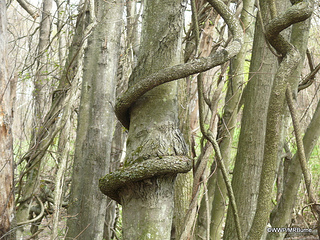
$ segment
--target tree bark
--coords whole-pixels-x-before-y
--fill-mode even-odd
[[[12,237],[9,232],[12,226],[12,221],[14,218],[14,211],[15,207],[14,198],[13,169],[13,151],[12,132],[11,128],[12,122],[12,111],[10,95],[10,86],[7,71],[7,26],[6,3],[4,0],[0,0],[0,193],[1,191],[0,200],[0,239],[10,240]]]
[[[193,172],[191,171],[187,173],[178,174],[175,183],[174,212],[171,239],[180,239],[182,233],[185,228],[185,217],[187,214],[191,201],[193,181]],[[182,80],[178,80],[178,86],[180,86],[178,90],[178,104],[183,107],[179,108],[179,115],[180,129],[188,146],[190,146],[190,132],[189,109],[188,103],[190,97],[188,93],[187,86],[185,79],[180,79]],[[189,152],[190,154],[190,148],[188,148]]]
[[[88,40],[88,45],[85,54],[83,79],[77,135],[70,201],[68,209],[68,213],[71,217],[67,223],[68,229],[67,238],[88,239],[102,239],[103,235],[106,210],[106,202],[107,198],[101,193],[97,187],[99,178],[108,172],[110,161],[111,143],[114,130],[114,120],[113,107],[115,99],[116,79],[116,75],[119,61],[121,24],[123,4],[122,2],[99,0],[94,3],[95,12],[92,12],[94,21],[96,17],[97,24]]]
[[[277,206],[273,210],[270,216],[270,220],[271,226],[276,227],[284,227],[290,224],[292,210],[294,205],[297,192],[298,186],[300,182],[300,177],[291,178],[292,175],[285,174],[283,181],[283,189],[281,193],[281,197],[279,200]],[[300,77],[304,62],[306,49],[309,36],[309,31],[311,18],[303,22],[294,24],[292,28],[291,39],[291,43],[300,51],[301,59],[297,67],[289,80],[294,93],[294,96],[296,96]],[[289,166],[289,172],[293,171],[297,171],[296,176],[301,176],[300,165],[296,161],[296,155]],[[267,238],[268,240],[275,239],[282,239],[286,233],[278,233],[268,233]],[[309,157],[314,146],[312,143],[311,146],[306,146],[306,156]],[[289,113],[287,108],[284,109],[286,117],[288,122]],[[316,134],[312,138],[317,138],[317,131],[314,131],[311,133]],[[309,137],[310,131],[307,135],[308,130],[306,131],[305,138]],[[288,123],[285,123],[285,128],[287,128]]]
[[[157,157],[160,162],[168,160],[169,166],[173,167],[170,162],[176,155],[183,156],[187,153],[185,143],[178,127],[177,82],[172,82],[158,87],[145,94],[135,103],[130,112],[130,125],[127,146],[127,156],[124,165],[129,167],[137,162],[155,164]],[[121,189],[119,199],[122,205],[123,218],[123,239],[170,239],[174,202],[174,186],[175,174],[165,174],[161,176],[152,177],[142,181],[132,182]],[[184,7],[184,1],[178,0],[167,0],[163,1],[146,1],[142,29],[142,40],[139,51],[138,64],[130,78],[130,86],[147,76],[166,67],[174,65],[181,61],[181,48]]]
[[[268,5],[272,18],[272,20],[266,25],[265,32],[266,38],[281,56],[280,64],[276,74],[270,97],[268,109],[266,132],[263,161],[260,181],[259,192],[257,203],[257,208],[247,239],[260,239],[268,221],[270,212],[272,191],[277,166],[278,154],[278,148],[281,136],[281,126],[283,118],[281,113],[284,102],[286,89],[287,89],[288,79],[292,74],[298,64],[300,58],[300,54],[296,48],[283,38],[280,32],[295,23],[305,20],[311,16],[313,10],[310,3],[306,1],[301,2],[290,7],[283,13],[278,15],[276,13],[276,9],[272,4],[271,0]]]
[[[235,192],[236,203],[237,203],[241,224],[242,234],[245,236],[249,231],[255,211],[259,186],[258,180],[260,175],[263,156],[263,150],[265,134],[267,109],[274,74],[276,70],[277,62],[276,58],[269,49],[265,40],[259,15],[257,15],[250,69],[249,80],[243,94],[244,104],[237,154],[233,172],[232,185]],[[230,209],[228,209],[224,237],[225,240],[232,240],[236,239],[236,234],[234,230],[234,220]],[[262,17],[263,21],[268,21],[268,15],[262,13]]]
[[[52,0],[43,0],[42,5],[42,14],[39,31],[38,55],[37,62],[37,67],[35,75],[34,84],[33,96],[34,100],[33,128],[35,129],[39,128],[42,124],[43,118],[48,110],[48,101],[51,101],[45,96],[48,91],[49,79],[48,80],[49,75],[48,74],[49,70],[48,63],[48,54],[46,54],[50,43],[51,25],[52,18],[51,15],[52,4]]]
[[[177,54],[180,45],[176,40],[179,32],[177,32],[181,25],[179,18],[183,6],[182,2],[172,2],[164,4],[147,2],[146,13],[142,33],[142,41],[139,60],[136,68],[131,77],[133,83],[122,97],[118,100],[115,110],[118,118],[129,131],[128,148],[129,155],[123,168],[100,179],[100,187],[101,191],[124,205],[128,205],[128,209],[140,202],[141,206],[152,206],[151,198],[155,198],[161,201],[168,198],[167,213],[170,214],[172,194],[172,181],[176,173],[185,172],[191,169],[190,161],[184,156],[186,152],[185,144],[177,127],[175,105],[175,86],[166,84],[155,89],[159,85],[176,80],[183,77],[206,70],[225,62],[238,53],[242,44],[243,37],[240,25],[222,1],[218,0],[210,0],[210,4],[219,12],[229,26],[234,38],[227,47],[213,53],[207,58],[202,58],[186,64],[175,64],[174,60],[178,59]],[[131,226],[127,226],[128,237],[137,238],[141,232],[146,233],[150,230],[155,234],[147,233],[155,239],[171,237],[167,230],[164,235],[162,225],[169,226],[170,218],[165,221],[162,209],[155,209],[153,215],[158,214],[161,219],[146,221],[145,229],[139,229],[134,221],[130,221]],[[151,197],[142,197],[143,205],[139,199],[143,196],[138,192],[151,193]],[[152,59],[168,59],[160,66]],[[154,192],[157,188],[161,192],[154,196]],[[141,209],[142,214],[149,214],[146,210]],[[156,185],[158,175],[161,181]],[[155,33],[152,28],[158,26]],[[149,218],[142,217],[142,222]],[[172,175],[164,179],[164,175]],[[157,14],[162,9],[163,14]],[[170,49],[169,52],[160,49]],[[171,51],[172,58],[168,58]],[[154,227],[153,221],[158,228]],[[164,114],[161,108],[165,109]]]

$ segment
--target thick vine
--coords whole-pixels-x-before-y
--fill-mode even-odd
[[[283,14],[277,15],[275,7],[274,0],[269,0],[268,3],[272,19],[265,27],[265,34],[267,39],[274,48],[281,56],[279,68],[276,74],[270,97],[267,119],[267,129],[265,141],[265,145],[259,192],[257,203],[257,209],[247,239],[260,239],[268,220],[270,212],[270,202],[275,174],[277,165],[278,150],[278,146],[280,139],[280,129],[282,118],[281,114],[285,98],[285,94],[287,87],[287,80],[295,69],[300,59],[299,51],[282,36],[280,32],[295,23],[305,20],[310,17],[313,11],[312,5],[307,1],[305,1],[295,4],[286,10]]]
[[[215,52],[212,52],[209,57],[197,59],[187,63],[181,64],[166,68],[154,73],[139,81],[128,89],[117,101],[115,108],[115,112],[122,125],[128,129],[130,124],[130,108],[137,100],[141,96],[152,89],[162,84],[190,76],[190,75],[206,71],[229,60],[239,52],[243,41],[243,32],[239,22],[233,15],[221,0],[209,1],[209,2],[222,17],[224,19],[233,35],[233,40],[227,47]]]
[[[241,26],[239,22],[229,10],[222,0],[210,0],[209,2],[222,17],[224,19],[233,35],[233,41],[227,47],[211,53],[209,57],[197,59],[193,61],[184,64],[180,64],[170,67],[161,70],[148,76],[143,79],[138,81],[125,92],[118,100],[115,107],[115,111],[116,115],[123,126],[129,129],[130,125],[130,108],[143,94],[160,85],[165,83],[183,78],[188,76],[194,74],[208,70],[225,62],[236,55],[240,51],[243,41],[243,34]],[[192,166],[191,161],[188,157],[182,156],[162,156],[161,158],[144,160],[145,161],[124,167],[116,171],[111,173],[100,179],[99,187],[102,192],[120,203],[120,199],[118,193],[121,187],[125,186],[131,182],[140,181],[154,176],[158,176],[166,174],[174,174],[186,172],[190,170]]]

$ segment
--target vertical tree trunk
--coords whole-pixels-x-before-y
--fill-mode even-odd
[[[118,1],[111,1],[99,0],[94,3],[95,14],[97,20],[97,24],[88,40],[88,46],[85,53],[84,70],[79,117],[73,173],[70,202],[68,210],[68,215],[73,216],[67,220],[68,229],[67,238],[88,239],[95,239],[99,240],[103,238],[104,224],[106,209],[106,197],[101,193],[97,187],[99,178],[107,173],[109,168],[110,160],[111,143],[114,129],[114,118],[113,109],[115,98],[116,74],[118,65],[120,45],[120,39],[123,3]]]
[[[115,129],[112,141],[111,149],[110,164],[110,169],[109,167],[110,172],[112,172],[119,168],[121,159],[124,154],[125,148],[126,133],[123,130],[122,126],[120,122],[118,122],[115,127]],[[107,200],[106,213],[104,231],[104,239],[113,239],[115,234],[114,229],[117,223],[117,219],[119,216],[119,211],[117,211],[118,207],[117,206],[117,202],[109,198]]]
[[[0,193],[1,191],[0,200],[0,239],[11,239],[9,232],[11,228],[12,221],[14,217],[14,196],[13,173],[13,157],[12,134],[11,128],[12,118],[12,110],[10,104],[10,84],[8,84],[7,66],[7,38],[6,34],[7,28],[6,2],[4,0],[0,0]]]
[[[179,239],[182,233],[185,228],[185,217],[188,211],[190,205],[192,193],[193,181],[193,172],[191,171],[187,173],[178,174],[175,183],[174,212],[173,219],[172,232],[171,239]],[[189,98],[186,81],[183,79],[178,81],[178,86],[180,86],[178,90],[178,103],[182,106],[179,110],[180,129],[185,139],[190,139],[190,131],[189,108],[188,104],[189,102]],[[189,140],[186,145],[190,146]]]
[[[257,16],[250,68],[249,81],[244,92],[244,106],[237,154],[233,173],[232,184],[234,191],[240,218],[242,234],[245,236],[250,228],[256,207],[257,196],[259,189],[259,181],[263,157],[265,136],[266,120],[269,97],[275,72],[277,65],[277,59],[267,46],[259,17]],[[228,208],[224,237],[225,240],[232,240],[237,239],[234,225],[234,221],[231,208]],[[263,21],[268,21],[268,15],[262,15]]]
[[[276,6],[272,5],[272,2],[267,3],[265,8],[262,10],[270,12],[272,19],[267,26],[265,33],[266,38],[271,45],[276,49],[277,53],[281,54],[279,67],[276,72],[270,96],[267,116],[266,135],[265,140],[263,161],[259,185],[259,192],[257,202],[257,206],[254,218],[247,239],[253,240],[261,238],[269,218],[271,207],[271,202],[273,186],[276,172],[279,152],[278,149],[281,137],[281,127],[283,120],[282,115],[286,89],[288,84],[288,80],[298,65],[301,57],[299,51],[284,38],[279,32],[283,30],[295,23],[305,20],[311,16],[313,10],[310,3],[306,0],[289,8],[282,14],[276,15],[277,10]],[[291,14],[292,10],[294,10],[296,14]]]
[[[286,227],[290,224],[292,212],[300,182],[302,173],[298,157],[295,155],[290,163],[288,170],[288,174],[285,175],[283,181],[283,190],[281,193],[281,197],[278,202],[277,206],[273,210],[270,219],[271,226],[276,227]],[[292,28],[291,39],[291,43],[299,50],[301,57],[299,64],[289,80],[295,95],[296,97],[297,93],[298,85],[305,58],[308,40],[311,18],[303,22],[294,24]],[[311,122],[309,125],[304,137],[304,143],[306,158],[308,159],[315,145],[315,139],[318,139],[320,132],[314,125],[317,120],[320,105],[319,103],[317,109]],[[268,240],[283,239],[285,233],[279,233],[268,233],[267,238]],[[287,108],[284,109],[286,115],[290,115]]]
[[[34,82],[34,88],[33,92],[34,102],[34,114],[33,119],[34,129],[39,128],[41,125],[46,112],[48,109],[48,97],[46,97],[48,89],[49,81],[48,83],[48,74],[49,69],[48,65],[48,49],[50,41],[51,25],[51,18],[52,0],[43,0],[42,5],[42,15],[40,24],[38,50],[37,67]]]
[[[138,161],[164,156],[186,155],[186,145],[179,130],[178,119],[177,92],[177,82],[171,82],[158,87],[152,90],[139,99],[131,109],[129,135],[128,134],[126,165],[131,165]],[[130,183],[129,187],[123,189],[120,193],[123,215],[123,239],[139,239],[170,240],[174,201],[174,185],[175,175],[164,175],[142,181]],[[142,40],[139,51],[138,64],[130,78],[129,86],[134,83],[154,72],[181,62],[181,43],[184,9],[184,1],[179,0],[152,1],[148,0],[145,5],[142,29]]]
[[[53,225],[52,229],[51,238],[53,240],[57,239],[59,232],[59,224],[60,208],[62,207],[64,192],[65,194],[65,173],[67,169],[68,162],[70,158],[70,152],[72,149],[72,145],[73,139],[71,135],[72,131],[72,117],[75,107],[74,105],[77,101],[80,95],[80,91],[78,88],[79,84],[79,80],[74,80],[64,108],[63,113],[68,117],[63,125],[63,131],[60,132],[58,147],[58,168],[56,174],[55,181],[54,198],[54,202],[52,218]]]
[[[170,82],[211,68],[227,61],[238,53],[241,47],[243,38],[241,28],[237,21],[222,1],[210,1],[211,5],[218,9],[230,28],[235,40],[226,48],[213,53],[207,58],[203,58],[184,64],[173,65],[180,60],[182,23],[184,12],[185,2],[180,0],[172,1],[147,1],[145,7],[144,21],[142,27],[142,40],[139,55],[138,64],[131,76],[131,85],[123,97],[119,99],[115,107],[118,118],[129,130],[127,145],[127,156],[124,167],[100,179],[99,186],[102,192],[123,204],[123,220],[124,239],[170,239],[172,216],[174,179],[176,174],[187,172],[191,169],[191,160],[186,156],[187,148],[184,139],[178,127],[177,91],[175,82]]]

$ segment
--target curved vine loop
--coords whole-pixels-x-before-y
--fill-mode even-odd
[[[165,157],[152,158],[144,161],[140,163],[137,163],[125,168],[123,168],[105,176],[105,177],[100,179],[99,184],[100,189],[103,193],[119,203],[121,203],[120,198],[118,193],[121,188],[125,186],[130,182],[134,182],[148,179],[157,176],[168,174],[186,173],[192,168],[192,164],[189,158],[185,156],[163,156]]]
[[[303,21],[309,18],[313,12],[313,8],[311,3],[307,0],[307,1],[300,2],[292,6],[286,11],[278,16],[274,17],[265,27],[265,34],[267,39],[272,46],[283,56],[287,55],[290,51],[294,51],[296,48],[279,33],[289,27],[293,24]]]
[[[123,126],[129,129],[130,121],[130,108],[137,100],[141,96],[152,89],[162,84],[190,76],[190,75],[206,71],[227,61],[233,57],[239,52],[243,42],[243,31],[239,22],[224,3],[220,0],[210,0],[209,2],[222,17],[224,19],[233,35],[233,40],[227,47],[215,52],[212,52],[209,57],[197,59],[187,63],[177,65],[163,69],[150,75],[139,81],[128,89],[117,101],[115,108],[116,115]]]
[[[229,10],[222,0],[208,0],[211,5],[221,16],[224,19],[233,35],[233,41],[226,47],[211,53],[209,57],[197,59],[187,63],[177,65],[163,69],[148,76],[138,81],[125,92],[117,101],[115,108],[116,115],[125,128],[129,129],[130,125],[130,107],[144,94],[159,85],[186,77],[190,75],[206,71],[227,61],[233,57],[240,51],[243,41],[243,31],[238,20]],[[148,159],[140,163],[136,163],[130,166],[121,168],[111,173],[100,179],[99,184],[100,190],[106,195],[120,203],[119,190],[131,182],[140,181],[154,176],[158,176],[166,174],[174,174],[187,172],[192,168],[191,159],[185,156],[163,156],[160,158]]]
[[[37,221],[43,217],[45,209],[43,203],[40,198],[36,195],[35,196],[40,206],[41,210],[39,215],[32,219],[22,222],[17,223],[16,225],[19,226],[28,224],[33,223]]]

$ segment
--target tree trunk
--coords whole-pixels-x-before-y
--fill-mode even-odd
[[[42,15],[40,24],[38,50],[37,67],[35,75],[34,84],[33,96],[34,100],[33,128],[35,129],[39,128],[42,124],[43,118],[48,109],[48,101],[51,100],[46,97],[48,90],[48,86],[50,85],[48,72],[49,72],[48,61],[48,49],[50,41],[51,25],[51,18],[52,0],[43,0],[42,5]],[[35,134],[35,130],[33,134]]]
[[[1,191],[0,200],[0,239],[11,239],[12,237],[9,232],[12,226],[12,221],[14,218],[14,211],[15,207],[14,200],[13,167],[13,156],[12,133],[11,127],[12,119],[12,109],[10,95],[10,84],[8,84],[9,79],[7,72],[7,26],[6,3],[4,0],[0,0],[0,193]]]
[[[263,155],[263,150],[265,135],[267,109],[273,78],[277,64],[276,58],[269,49],[265,40],[260,20],[257,17],[253,46],[250,69],[249,81],[244,91],[244,106],[237,154],[233,172],[232,185],[235,192],[235,196],[241,223],[242,234],[245,236],[250,228],[254,214],[259,187],[259,182],[257,181],[260,177]],[[233,216],[230,208],[228,208],[224,237],[225,240],[232,240],[237,239],[234,224]],[[267,21],[268,15],[262,15],[263,21]]]
[[[265,27],[265,36],[268,41],[281,57],[279,57],[280,64],[275,77],[270,96],[270,99],[268,109],[263,161],[259,185],[259,192],[257,202],[257,206],[254,218],[247,239],[252,240],[260,239],[268,222],[271,208],[271,201],[276,170],[277,168],[278,156],[279,152],[278,149],[281,137],[282,112],[288,80],[298,65],[301,57],[299,51],[282,36],[280,32],[295,23],[305,20],[311,16],[313,10],[310,3],[308,1],[295,4],[291,7],[287,8],[285,12],[278,15],[276,6],[272,5],[272,2],[266,3],[264,2],[266,8],[263,8],[263,11],[270,12],[272,19]]]
[[[175,183],[175,198],[173,222],[171,239],[180,239],[182,233],[185,228],[185,217],[188,211],[190,205],[192,193],[193,181],[193,172],[191,171],[187,173],[178,174]],[[190,93],[187,89],[187,85],[184,79],[178,81],[178,85],[180,86],[178,90],[178,103],[182,106],[179,110],[180,129],[183,135],[187,142],[187,145],[190,146],[190,142],[186,140],[190,138],[190,133],[189,108],[188,103],[190,99],[189,93]]]
[[[114,135],[113,135],[111,151],[110,162],[110,166],[109,171],[112,172],[119,168],[119,167],[121,163],[120,161],[124,159],[123,158],[125,150],[126,132],[124,131],[122,126],[120,122],[118,122],[115,127]],[[104,231],[104,239],[113,239],[115,234],[114,230],[116,226],[119,215],[118,206],[117,207],[117,202],[109,198],[108,197],[107,202],[106,213]]]
[[[102,192],[123,204],[123,226],[125,239],[142,239],[146,238],[159,239],[170,239],[173,201],[173,181],[177,173],[188,172],[191,168],[191,160],[185,156],[187,152],[186,145],[178,128],[177,111],[176,83],[163,84],[168,82],[210,69],[220,64],[224,63],[237,54],[241,47],[243,38],[240,25],[233,15],[222,1],[210,1],[210,5],[214,6],[225,20],[234,36],[234,40],[225,48],[212,52],[208,58],[200,58],[189,63],[173,65],[180,60],[181,28],[185,5],[183,1],[163,1],[159,2],[147,1],[142,29],[142,39],[137,67],[131,76],[131,86],[119,100],[115,108],[117,116],[124,126],[129,128],[129,134],[127,144],[127,157],[124,167],[100,179],[99,186]],[[138,213],[135,217],[133,213]]]
[[[72,149],[72,142],[74,141],[74,137],[72,135],[72,116],[75,108],[74,104],[76,103],[79,98],[80,94],[80,90],[78,88],[80,82],[75,80],[72,85],[69,96],[67,99],[66,104],[63,110],[64,115],[69,116],[65,121],[63,129],[60,133],[58,147],[58,168],[56,174],[55,181],[53,209],[54,213],[52,214],[53,224],[51,236],[51,240],[56,240],[59,234],[60,212],[60,208],[62,207],[64,199],[64,195],[66,190],[65,181],[65,174]]]
[[[131,166],[138,162],[154,165],[154,161],[159,163],[175,159],[177,155],[184,156],[187,152],[185,143],[179,130],[178,119],[177,92],[177,82],[171,82],[158,87],[150,91],[139,98],[131,109],[129,134],[127,144],[127,156],[124,166]],[[174,186],[175,174],[160,173],[160,176],[155,176],[142,181],[131,182],[121,189],[118,200],[122,203],[123,221],[123,239],[139,239],[170,240],[174,201]],[[163,1],[145,1],[142,29],[142,38],[139,51],[138,64],[130,78],[129,86],[149,75],[166,67],[174,65],[181,61],[181,43],[184,9],[184,1],[178,0],[167,0]]]
[[[83,81],[82,88],[75,154],[71,191],[70,203],[68,209],[68,213],[71,217],[67,223],[68,229],[67,238],[88,239],[102,239],[103,235],[106,210],[106,197],[101,193],[97,187],[99,178],[107,173],[110,163],[111,144],[114,128],[114,118],[113,109],[115,98],[116,76],[118,65],[120,45],[121,21],[122,15],[123,3],[111,1],[100,0],[95,2],[94,6],[97,24],[88,40],[88,46],[85,53]]]
[[[301,177],[301,168],[297,156],[294,156],[293,160],[292,160],[288,170],[288,174],[284,174],[283,185],[283,190],[281,193],[281,197],[278,202],[277,206],[273,210],[270,219],[271,226],[276,227],[286,227],[290,224],[291,218],[291,214],[294,206],[295,200]],[[307,46],[309,35],[310,23],[311,19],[309,19],[304,22],[298,23],[293,25],[292,29],[291,38],[291,43],[299,50],[301,57],[299,64],[289,80],[291,85],[294,92],[294,96],[298,95],[297,94],[298,85],[305,58]],[[310,139],[316,139],[320,136],[320,132],[315,129],[307,130],[304,139],[305,151],[307,159],[308,159],[314,146],[313,140],[307,140]],[[282,233],[268,233],[267,238],[268,240],[279,239],[283,239],[285,232]],[[286,116],[290,115],[287,108],[284,109]],[[314,118],[315,120],[317,115],[315,112]],[[289,124],[285,122],[286,126]],[[312,126],[311,122],[309,126]],[[286,120],[288,121],[288,117]]]

